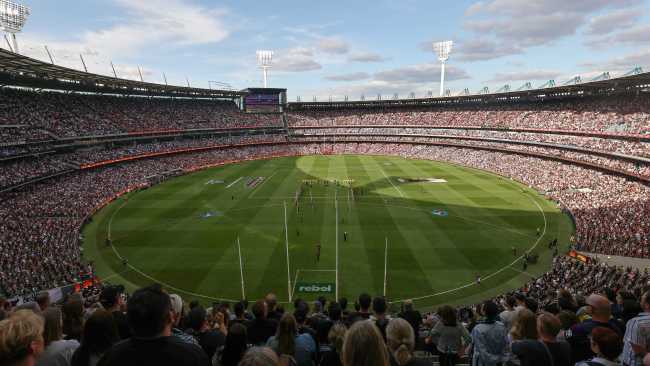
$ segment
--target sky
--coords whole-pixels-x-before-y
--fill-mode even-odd
[[[448,61],[445,88],[456,94],[467,88],[474,93],[486,86],[493,92],[507,84],[514,90],[530,80],[534,88],[553,78],[559,85],[577,75],[588,81],[606,71],[619,77],[639,65],[650,72],[650,0],[485,0],[481,1],[357,0],[302,1],[286,0],[265,1],[241,0],[210,1],[204,0],[55,0],[23,0],[32,11],[23,30],[18,36],[21,53],[49,62],[44,46],[48,46],[56,64],[83,70],[79,54],[83,57],[90,72],[112,75],[110,63],[114,64],[119,77],[139,80],[139,66],[145,81],[164,82],[164,76],[170,84],[217,88],[223,82],[237,89],[262,86],[262,73],[256,64],[255,51],[259,49],[274,50],[274,57],[269,80],[271,87],[288,88],[288,100],[342,100],[347,96],[351,100],[393,97],[396,92],[402,99],[414,93],[418,97],[439,93],[440,65],[432,49],[432,42],[451,40],[455,43]]]

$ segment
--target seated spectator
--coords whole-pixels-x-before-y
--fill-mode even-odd
[[[443,306],[437,310],[440,319],[433,328],[427,340],[430,343],[433,339],[437,340],[436,348],[440,356],[440,364],[452,366],[458,363],[464,352],[465,347],[468,346],[471,341],[470,335],[465,327],[457,321],[457,312],[452,306]]]
[[[210,366],[210,361],[200,347],[187,343],[172,335],[173,320],[171,313],[171,302],[168,294],[162,290],[161,285],[153,285],[136,290],[129,300],[127,315],[133,336],[129,339],[117,344],[107,351],[99,362],[101,366],[156,365],[165,365]]]
[[[390,366],[389,355],[384,340],[376,326],[372,322],[356,321],[346,334],[342,352],[342,356],[343,366]]]
[[[113,320],[115,323],[121,339],[128,339],[131,335],[131,331],[128,325],[128,320],[124,312],[125,308],[124,295],[124,287],[120,285],[109,285],[102,289],[99,300],[103,307],[113,315]]]
[[[10,366],[29,366],[34,365],[44,350],[44,340],[43,336],[44,324],[42,318],[31,311],[27,310],[22,310],[14,313],[7,319],[0,321],[0,364]]]
[[[216,313],[217,318],[212,328],[208,320],[208,316],[207,311],[201,306],[199,305],[192,308],[187,317],[187,324],[189,328],[187,331],[188,334],[194,337],[209,359],[212,359],[218,350],[225,345],[227,331],[224,322],[223,313],[219,312]]]
[[[248,343],[255,346],[265,345],[269,338],[275,334],[277,330],[277,322],[267,318],[268,310],[266,302],[263,300],[259,300],[253,305],[252,310],[254,319],[247,324]]]
[[[73,354],[80,344],[75,340],[63,340],[63,323],[61,311],[56,307],[49,307],[43,312],[44,322],[44,330],[43,334],[45,347],[44,351],[36,364],[38,366],[64,366],[69,365]]]
[[[620,365],[617,360],[622,351],[623,347],[620,336],[612,329],[604,327],[594,327],[590,337],[590,344],[592,352],[595,356],[589,361],[582,361],[576,364],[576,366],[616,366]]]
[[[413,353],[415,348],[415,340],[414,333],[410,324],[406,320],[399,318],[390,320],[386,328],[387,343],[390,353],[390,362],[392,366],[423,366],[430,365],[430,361],[416,358]],[[449,365],[445,363],[441,360],[442,365]]]
[[[226,338],[225,345],[221,354],[217,361],[212,364],[223,366],[237,366],[242,359],[247,349],[247,334],[246,327],[240,323],[234,323],[229,329]]]
[[[507,330],[503,324],[498,320],[499,310],[497,305],[492,301],[487,301],[482,304],[480,313],[484,318],[476,324],[471,333],[472,343],[472,357],[473,365],[490,365],[488,366],[498,365],[507,361],[508,357],[508,341]]]
[[[321,366],[342,366],[341,354],[344,342],[347,329],[343,323],[337,323],[330,328],[328,335],[328,341],[330,346],[328,350],[321,353],[321,358],[319,364]]]
[[[277,333],[268,340],[267,345],[272,349],[280,356],[287,356],[294,359],[298,366],[310,366],[316,354],[317,348],[313,338],[307,334],[298,334],[298,326],[294,316],[288,313],[283,315],[278,326]]]
[[[120,340],[118,331],[114,321],[113,316],[109,311],[102,309],[96,309],[84,324],[84,330],[81,345],[75,350],[70,363],[71,366],[95,366],[99,361],[105,352],[114,344]]]
[[[522,339],[513,341],[511,346],[513,354],[517,356],[521,366],[544,366],[548,365],[561,366],[571,366],[570,348],[567,342],[557,342],[556,337],[560,329],[560,322],[558,318],[549,313],[543,313],[537,318],[536,322],[537,334],[539,334],[539,339]],[[528,311],[523,309],[520,313]],[[528,318],[530,314],[524,316]]]
[[[280,361],[278,357],[274,351],[267,347],[253,347],[248,349],[244,355],[244,356],[238,366],[280,366]]]

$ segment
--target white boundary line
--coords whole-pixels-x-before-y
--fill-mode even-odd
[[[232,186],[241,180],[243,177],[240,176],[238,179],[232,182],[228,185],[227,184],[226,189],[230,188]]]
[[[243,272],[243,268],[241,251],[240,240],[239,235],[237,238],[237,245],[239,258],[240,274],[241,281],[242,299],[246,299],[245,292],[244,277]]]
[[[386,174],[383,169],[379,169],[384,176],[389,182],[398,192],[401,196],[401,197],[405,198],[405,196],[401,190],[396,186]]]
[[[261,186],[262,186],[272,178],[277,172],[276,170],[275,172],[265,179],[261,184],[254,188],[252,192],[248,195],[248,198],[253,197],[258,191]]]
[[[473,285],[477,285],[476,280],[469,283],[459,287],[424,296],[410,298],[400,299],[389,302],[389,304],[398,303],[402,302],[408,299],[413,300],[421,300],[441,295],[450,293],[473,286]],[[538,208],[542,214],[544,222],[544,227],[543,231],[536,241],[532,247],[528,249],[525,253],[529,253],[536,248],[540,241],[544,236],[546,232],[547,228],[547,220],[544,212],[542,208],[539,204],[535,199],[528,196]],[[482,278],[484,280],[488,279],[495,276],[500,273],[512,267],[518,261],[523,258],[523,254],[517,258],[513,262],[502,268]]]

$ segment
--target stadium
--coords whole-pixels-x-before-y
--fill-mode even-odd
[[[237,88],[213,80],[205,87],[164,83],[145,81],[139,65],[137,78],[120,77],[111,61],[112,75],[89,71],[81,53],[81,69],[57,63],[46,45],[49,61],[19,50],[20,32],[33,9],[0,0],[0,19],[7,47],[0,48],[0,365],[50,364],[67,365],[177,364],[226,365],[642,365],[650,347],[646,331],[650,316],[650,75],[635,64],[616,74],[607,71],[540,84],[453,92],[445,87],[445,63],[453,61],[453,41],[432,43],[440,68],[440,94],[378,96],[290,98],[291,93],[273,73],[281,53],[259,49],[255,55],[264,82]]]

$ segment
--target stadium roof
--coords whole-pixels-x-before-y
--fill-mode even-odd
[[[355,101],[289,102],[289,108],[294,110],[307,109],[354,108],[391,108],[421,106],[442,106],[459,104],[497,103],[512,102],[537,101],[551,99],[567,98],[594,95],[603,95],[621,93],[627,93],[650,92],[650,72],[641,73],[615,78],[565,85],[523,90],[480,94],[470,94],[454,96],[422,98]],[[555,85],[549,82],[543,85]]]
[[[7,85],[51,89],[72,90],[86,92],[144,95],[210,98],[236,98],[246,94],[240,91],[208,89],[169,85],[137,81],[90,73],[85,72],[49,63],[11,52],[0,48],[0,85]]]

